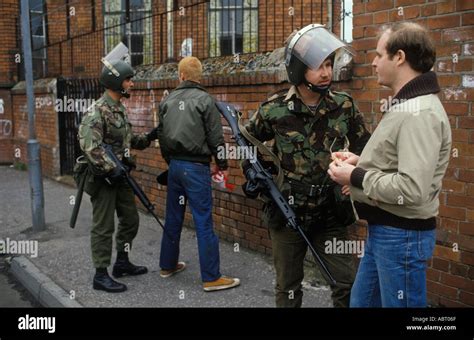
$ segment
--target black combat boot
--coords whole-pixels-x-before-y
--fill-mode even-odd
[[[127,252],[117,252],[117,259],[114,265],[112,275],[115,277],[121,277],[125,275],[129,275],[132,276],[146,274],[148,271],[146,267],[142,266],[137,266],[133,264],[129,261],[128,254]]]
[[[102,290],[107,292],[116,293],[122,292],[127,290],[127,285],[114,281],[109,275],[106,268],[97,268],[96,273],[93,280],[93,288],[97,290]]]

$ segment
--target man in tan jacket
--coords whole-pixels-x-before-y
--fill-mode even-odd
[[[339,152],[333,154],[333,161],[328,172],[333,180],[346,187],[346,193],[350,192],[359,218],[368,220],[368,234],[365,249],[351,294],[351,307],[426,307],[426,261],[431,257],[435,244],[435,231],[442,180],[448,165],[451,147],[451,131],[448,117],[436,93],[440,91],[435,73],[430,71],[435,61],[435,47],[426,29],[417,24],[405,22],[396,24],[382,32],[376,48],[376,56],[372,64],[378,77],[378,83],[392,89],[395,96],[382,105],[383,117],[360,156]]]

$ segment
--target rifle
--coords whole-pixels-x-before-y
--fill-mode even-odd
[[[248,181],[257,183],[273,201],[283,215],[287,222],[287,226],[298,232],[302,237],[306,243],[312,254],[326,275],[332,285],[336,285],[337,283],[331,274],[321,258],[316,251],[298,222],[295,214],[284,197],[281,193],[276,185],[270,172],[263,167],[256,154],[254,159],[249,162],[250,166],[244,174]],[[243,135],[239,127],[238,120],[240,117],[240,112],[237,112],[234,106],[229,103],[217,102],[216,106],[228,123],[233,133],[233,137],[237,145],[248,149],[251,145]]]
[[[102,146],[106,154],[116,165],[120,169],[123,176],[126,181],[130,186],[135,195],[137,196],[143,205],[147,210],[155,219],[161,227],[166,235],[168,236],[172,243],[174,243],[173,239],[167,232],[163,225],[154,211],[154,206],[140,187],[133,177],[129,174],[128,170],[118,158],[113,151],[112,146],[108,144],[103,143]]]

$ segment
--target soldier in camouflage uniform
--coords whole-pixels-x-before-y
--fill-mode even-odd
[[[342,194],[341,187],[328,177],[327,170],[330,163],[331,150],[340,150],[349,147],[350,151],[360,154],[370,136],[363,123],[363,117],[348,94],[329,90],[335,53],[343,50],[346,46],[321,25],[309,25],[288,40],[286,64],[289,79],[293,86],[284,94],[276,95],[263,104],[246,127],[248,132],[261,141],[274,140],[273,151],[280,160],[284,178],[281,190],[290,203],[312,243],[338,284],[332,287],[332,299],[335,307],[348,307],[351,288],[355,274],[352,254],[330,254],[325,252],[327,241],[340,240],[347,240],[347,226],[355,221],[349,197]],[[286,227],[282,215],[272,202],[265,204],[264,217],[270,229],[276,275],[276,307],[300,307],[302,303],[302,294],[301,285],[304,275],[303,266],[307,246],[298,232]]]
[[[112,273],[114,277],[120,277],[124,275],[139,275],[147,273],[147,268],[142,266],[136,266],[129,261],[128,254],[138,230],[139,218],[134,198],[134,194],[117,165],[105,154],[102,143],[112,145],[114,152],[126,167],[133,168],[134,163],[130,156],[130,148],[143,149],[149,146],[151,141],[157,138],[156,129],[148,134],[134,135],[124,106],[120,101],[122,97],[129,97],[128,90],[133,87],[132,79],[134,72],[131,66],[123,60],[116,60],[105,63],[100,80],[107,89],[101,98],[90,108],[80,124],[79,135],[80,146],[88,162],[90,171],[88,171],[84,190],[90,195],[93,209],[93,224],[91,232],[92,261],[96,269],[92,288],[109,292],[121,292],[127,289],[125,285],[114,280],[108,275],[107,268],[111,264],[112,246],[112,238],[114,231],[114,215],[116,211],[119,222],[115,238],[117,253],[117,257]]]

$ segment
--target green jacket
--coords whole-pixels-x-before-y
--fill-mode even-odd
[[[158,127],[158,136],[163,158],[169,163],[171,159],[183,160],[195,162],[209,163],[213,155],[216,163],[220,169],[225,170],[227,167],[227,160],[223,159],[218,159],[217,155],[219,146],[224,146],[224,140],[220,114],[215,104],[215,100],[210,96],[202,86],[197,83],[189,81],[184,81],[172,92],[163,101],[159,107],[159,115],[160,121]]]
[[[93,167],[94,173],[99,175],[108,173],[115,168],[115,164],[105,153],[100,144],[104,143],[112,145],[115,153],[119,159],[129,163],[134,163],[130,156],[130,148],[143,149],[151,145],[145,134],[135,135],[132,132],[132,127],[127,115],[126,109],[121,102],[114,101],[106,91],[100,99],[99,99],[89,108],[80,125],[78,135],[81,149],[89,162]]]
[[[295,197],[294,207],[308,205],[315,208],[321,201],[317,203],[308,199],[304,194],[293,193],[289,181],[296,182],[304,186],[319,185],[328,186],[333,190],[336,185],[329,177],[327,172],[331,159],[331,152],[339,151],[346,147],[355,154],[360,154],[370,136],[364,125],[363,118],[349,95],[342,92],[329,91],[327,95],[322,99],[316,109],[312,111],[301,100],[295,85],[285,94],[273,97],[262,105],[246,127],[250,134],[263,142],[274,139],[273,151],[281,161],[281,166],[285,176],[282,192]]]

